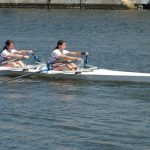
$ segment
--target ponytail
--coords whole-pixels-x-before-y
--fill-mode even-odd
[[[1,53],[6,49],[8,48],[5,46],[4,46],[2,50],[0,52]]]
[[[12,43],[15,43],[11,40],[7,40],[5,43],[5,45],[1,51],[0,52],[0,53],[4,50],[6,49],[7,51],[7,47]]]
[[[8,48],[5,46],[4,46],[2,50],[2,51]]]

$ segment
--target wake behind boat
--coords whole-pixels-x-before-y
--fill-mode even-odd
[[[97,67],[89,65],[86,65],[85,68],[82,68],[76,71],[59,71],[51,70],[47,71],[46,66],[45,64],[40,64],[38,65],[30,65],[25,69],[19,68],[1,67],[0,68],[0,76],[17,77],[21,76],[26,77],[33,76],[37,78],[58,79],[66,79],[77,80],[96,81],[101,81],[126,82],[143,82],[150,83],[150,73],[146,73],[132,72],[119,71],[104,69],[98,69]]]

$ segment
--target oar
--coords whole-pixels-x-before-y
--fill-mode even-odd
[[[88,62],[88,55],[86,55],[84,61],[84,68],[85,68]]]
[[[40,63],[41,62],[40,57],[40,56],[33,54],[34,60],[34,62],[36,62]]]
[[[9,79],[10,80],[1,81],[0,84],[9,82],[13,81],[26,77],[37,74],[44,71],[47,71],[47,67],[46,69],[42,69],[36,72],[34,72],[27,74],[16,77]]]

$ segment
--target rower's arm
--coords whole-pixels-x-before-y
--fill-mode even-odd
[[[80,60],[80,58],[74,57],[63,55],[62,55],[58,58],[63,58],[67,60],[73,60],[71,61]]]
[[[32,50],[19,50],[14,53],[15,54],[23,55],[34,54],[34,51]]]
[[[68,53],[66,54],[68,55],[81,55],[81,52],[70,52]]]
[[[11,54],[6,56],[8,57],[6,58],[13,59],[28,59],[30,57],[28,56],[15,54]]]
[[[89,53],[85,51],[81,52],[70,52],[66,54],[68,55],[88,55]]]

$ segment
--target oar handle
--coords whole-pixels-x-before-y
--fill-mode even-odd
[[[33,54],[34,60],[34,62],[42,62],[40,60],[40,56],[36,55]]]
[[[85,55],[84,64],[84,69],[87,64],[88,62],[88,55]]]

